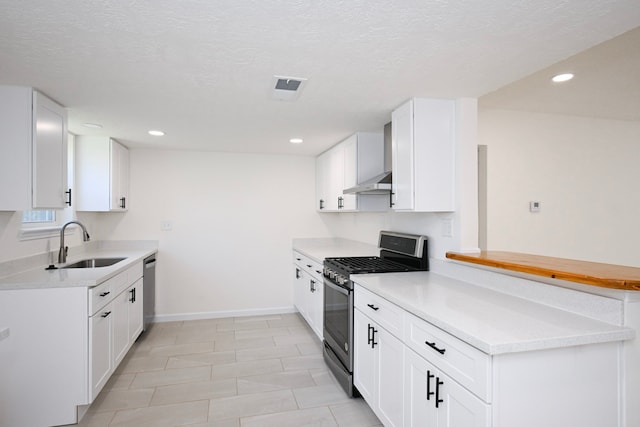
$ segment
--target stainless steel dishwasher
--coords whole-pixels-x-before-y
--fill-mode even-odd
[[[143,330],[146,331],[150,323],[152,322],[155,315],[155,279],[156,259],[157,253],[155,253],[144,259],[143,286],[143,303],[144,323]]]

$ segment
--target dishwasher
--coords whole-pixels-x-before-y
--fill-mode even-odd
[[[155,279],[156,259],[157,253],[155,253],[144,259],[143,286],[143,304],[144,322],[143,331],[146,331],[153,320],[155,315]]]

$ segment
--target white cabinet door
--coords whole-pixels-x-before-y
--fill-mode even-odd
[[[306,283],[305,276],[304,272],[300,266],[294,264],[294,303],[296,307],[299,312],[305,319],[308,317],[307,310],[306,293],[307,295],[306,287]]]
[[[144,322],[143,303],[143,281],[141,277],[130,287],[128,289],[126,293],[128,300],[128,332],[129,330],[128,341],[130,347],[133,344],[142,331]]]
[[[403,410],[404,406],[404,383],[403,378],[404,346],[401,341],[395,337],[383,328],[376,326],[377,330],[373,337],[375,343],[377,343],[378,351],[378,359],[376,376],[378,380],[378,416],[385,426],[389,426],[402,427],[404,418]]]
[[[375,379],[376,375],[376,353],[371,346],[372,324],[371,320],[357,309],[354,312],[354,372],[353,374],[354,384],[367,403],[372,406],[375,401],[376,389]]]
[[[67,113],[65,109],[40,93],[34,91],[33,96],[34,122],[35,134],[33,138],[33,196],[32,204],[33,208],[65,208],[65,193],[68,189],[67,184]]]
[[[356,194],[343,194],[342,191],[347,188],[355,186],[358,182],[358,134],[354,134],[339,145],[341,145],[343,160],[343,178],[341,183],[339,183],[338,193],[338,197],[341,197],[341,211],[355,211],[357,208],[357,199]]]
[[[322,339],[323,333],[323,316],[324,306],[323,308],[324,300],[323,302],[324,289],[323,282],[314,276],[309,276],[308,284],[309,282],[309,303],[308,308],[309,312],[310,324],[316,335]]]
[[[490,427],[490,405],[485,403],[410,349],[406,349],[405,356],[405,422],[408,427]]]
[[[114,300],[112,304],[112,319],[113,350],[114,366],[117,366],[124,357],[128,349],[129,339],[128,326],[129,322],[128,307],[128,292],[121,292]]]
[[[65,207],[67,184],[67,113],[64,108],[42,94],[29,87],[9,86],[0,86],[0,126],[3,138],[0,144],[0,183],[0,209],[9,211],[39,209],[60,209]]]
[[[414,204],[413,141],[414,137],[413,130],[413,102],[407,102],[392,112],[392,171],[393,175],[392,194],[392,208],[399,210],[413,210]]]
[[[111,139],[111,175],[110,198],[110,206],[111,210],[127,210],[127,205],[129,181],[129,153],[127,148],[115,141]]]
[[[455,207],[455,161],[456,127],[462,127],[464,123],[456,123],[456,100],[413,98],[392,112],[392,148],[393,178],[392,207],[396,210],[431,212],[453,211]]]
[[[101,310],[89,318],[89,395],[89,402],[93,401],[109,378],[113,368],[112,345],[112,325],[113,303],[109,303]]]
[[[128,149],[109,137],[83,136],[77,136],[75,143],[76,203],[76,211],[124,211],[128,209],[129,199],[128,195],[129,181],[129,156]]]
[[[404,385],[403,376],[404,346],[400,341],[357,309],[354,312],[354,384],[363,397],[385,426],[392,426],[399,427],[403,426],[403,391]]]

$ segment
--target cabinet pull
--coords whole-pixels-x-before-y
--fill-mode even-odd
[[[435,375],[430,372],[432,371],[428,370],[427,371],[427,394],[426,399],[430,401],[430,397],[436,393],[432,391],[431,392],[431,387],[430,385],[431,379],[435,377]]]
[[[316,282],[314,280],[310,280],[310,290],[311,292],[315,292],[316,291],[315,284]]]
[[[131,296],[129,300],[132,303],[134,303],[136,299],[136,289],[134,288],[129,291]]]
[[[344,200],[343,197],[338,197],[338,209],[342,209],[344,207],[343,200]]]
[[[379,310],[379,307],[377,307],[372,304],[367,304],[367,306],[375,311]]]
[[[446,349],[441,349],[437,347],[435,342],[431,342],[425,341],[426,346],[427,345],[441,354],[445,354]]]
[[[392,191],[390,191],[389,194],[389,207],[393,207],[394,206],[393,197],[396,194]]]
[[[67,201],[65,203],[66,205],[71,206],[72,204],[72,190],[70,187],[67,192],[66,190],[65,193],[66,194],[68,195]]]
[[[316,270],[315,271],[316,273],[320,275],[322,274],[322,271]]]
[[[378,331],[374,328],[372,326],[372,338],[371,347],[372,349],[379,343],[375,342],[375,335]]]
[[[372,335],[371,333],[373,329],[369,323],[368,325],[368,338],[367,345],[369,345],[371,344],[373,340]]]
[[[120,208],[125,209],[126,207],[126,197],[121,197],[120,200],[121,204],[120,202]]]
[[[319,201],[319,208],[320,210],[324,209],[324,201],[325,200],[321,199]]]
[[[103,292],[99,294],[100,297],[104,297],[110,294],[110,291],[106,291],[108,292]]]
[[[108,317],[111,313],[111,311],[107,311],[109,312],[105,312],[100,316],[103,318],[104,318]]]
[[[301,277],[300,272],[300,271],[297,267],[295,273],[295,278],[298,279]]]
[[[313,266],[311,264],[307,264],[307,267],[310,268]]]
[[[436,399],[435,403],[435,407],[438,408],[439,408],[439,404],[444,402],[444,400],[442,399],[440,399],[440,386],[444,384],[444,382],[439,380],[441,379],[438,376],[436,379],[436,384],[435,399]]]

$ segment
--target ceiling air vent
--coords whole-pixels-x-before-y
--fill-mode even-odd
[[[278,76],[274,76],[273,81],[273,85],[272,98],[280,100],[291,101],[296,100],[299,96],[307,79],[305,78],[292,77]]]

